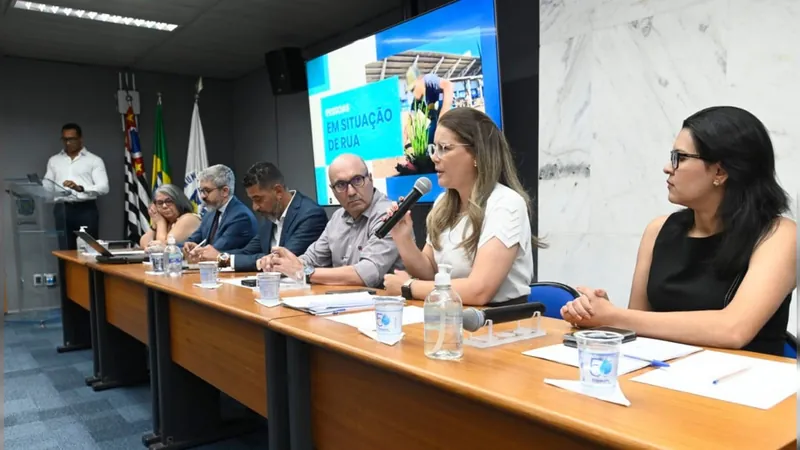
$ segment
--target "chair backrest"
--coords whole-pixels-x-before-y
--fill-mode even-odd
[[[545,305],[546,310],[543,316],[561,319],[560,311],[563,306],[568,302],[576,298],[580,295],[575,289],[570,286],[557,282],[548,282],[538,282],[531,284],[531,292],[528,298],[528,302],[539,302]]]
[[[784,356],[790,358],[797,359],[797,338],[793,335],[790,332],[786,331],[786,337],[784,347]]]

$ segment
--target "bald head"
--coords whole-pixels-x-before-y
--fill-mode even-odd
[[[354,170],[359,173],[365,174],[369,171],[363,158],[357,155],[349,153],[345,153],[338,156],[332,161],[329,167],[329,178],[331,182],[334,182],[333,174],[343,170],[347,171]]]
[[[365,161],[360,156],[353,154],[342,154],[334,159],[331,163],[328,170],[330,184],[338,201],[352,217],[357,218],[368,208],[371,203],[373,195],[373,186],[372,179]]]

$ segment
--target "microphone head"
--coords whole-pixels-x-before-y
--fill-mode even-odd
[[[474,308],[469,308],[464,310],[462,315],[463,329],[467,331],[474,332],[481,328],[484,324],[485,320],[484,316],[482,312]]]
[[[421,177],[416,180],[414,185],[414,189],[418,191],[424,195],[428,193],[431,190],[432,186],[431,180],[425,177]]]

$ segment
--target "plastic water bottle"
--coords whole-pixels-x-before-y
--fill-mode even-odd
[[[462,335],[463,321],[463,309],[461,297],[451,288],[450,265],[440,264],[439,271],[435,276],[434,282],[435,288],[426,298],[424,304],[424,351],[426,356],[432,359],[447,360],[459,360],[463,355],[463,339]]]
[[[79,236],[78,236],[76,240],[76,244],[79,255],[82,255],[89,252],[89,247],[85,240]],[[81,232],[87,232],[87,227],[85,226],[81,226],[80,229]]]
[[[166,272],[169,277],[179,277],[182,273],[182,269],[183,255],[181,250],[177,245],[173,235],[168,235],[168,244],[164,250],[164,256],[166,264]]]

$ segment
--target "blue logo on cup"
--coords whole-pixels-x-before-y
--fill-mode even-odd
[[[602,357],[593,357],[590,361],[589,369],[591,375],[597,377],[606,376],[610,374],[613,368],[613,364],[608,358]]]
[[[389,317],[387,317],[389,316],[384,314],[380,319],[380,321],[381,325],[386,326],[388,326],[389,325],[391,321]]]

